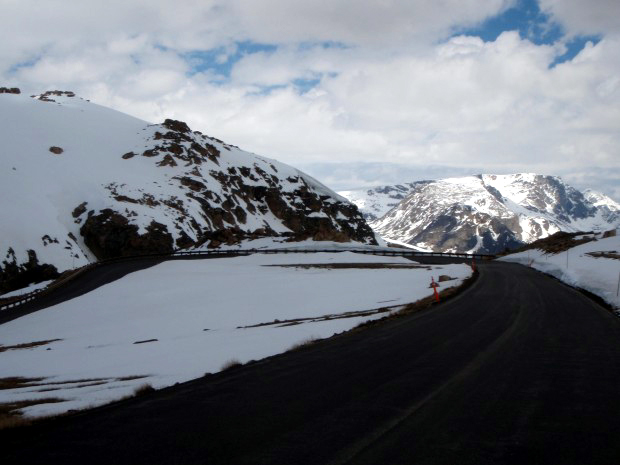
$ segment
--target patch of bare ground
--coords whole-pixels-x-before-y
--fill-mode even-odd
[[[155,338],[152,339],[151,339],[136,341],[132,344],[141,344],[153,342],[157,342],[159,340]]]
[[[297,343],[296,343],[287,350],[287,352],[292,351],[298,350],[305,347],[309,346],[315,343],[321,339],[316,337],[312,336]]]
[[[79,385],[78,387],[83,387],[102,384],[104,384],[111,381],[106,378],[89,378],[74,380],[52,381],[44,382],[45,378],[5,377],[7,378],[0,378],[0,390],[7,389],[15,389],[27,387],[42,387],[75,384]]]
[[[64,399],[50,397],[48,398],[16,401],[14,402],[0,403],[0,430],[3,429],[30,424],[32,420],[24,418],[20,410],[27,407],[47,403],[54,403],[63,402]]]
[[[133,380],[142,379],[148,377],[148,375],[133,375],[131,376],[119,377],[114,380],[119,381],[129,381]]]
[[[0,378],[0,390],[7,389],[16,389],[29,387],[48,386],[75,384],[75,386],[65,387],[50,387],[36,390],[36,392],[44,392],[65,389],[72,389],[100,385],[112,382],[137,380],[148,377],[148,375],[132,375],[128,376],[115,378],[98,378],[74,380],[51,382],[48,383],[42,382],[45,378],[8,377]],[[24,418],[20,410],[24,408],[40,404],[64,402],[66,399],[51,397],[47,398],[24,400],[10,402],[0,403],[0,430],[10,428],[27,425],[54,417],[64,416],[76,412],[74,409],[67,412],[55,415],[33,418]],[[144,383],[136,388],[132,394],[124,398],[131,398],[145,395],[156,390],[150,384]]]
[[[267,267],[298,268],[307,269],[426,269],[428,270],[433,269],[429,266],[425,265],[407,264],[385,263],[332,263],[328,264],[296,264],[274,265],[261,265]]]
[[[230,359],[222,365],[221,370],[221,371],[225,371],[240,367],[242,366],[242,363],[237,359]]]
[[[47,382],[39,384],[39,386],[50,385],[54,385],[77,384],[86,384],[106,382],[108,380],[105,378],[83,378],[85,379],[71,380],[61,381]]]
[[[387,307],[383,307],[375,309],[356,311],[352,311],[340,313],[328,314],[316,317],[297,318],[282,320],[276,319],[271,322],[265,322],[252,325],[236,327],[239,329],[247,329],[268,326],[281,327],[292,326],[305,323],[312,323],[340,319],[362,317],[371,316],[388,312],[394,309],[403,306],[398,304],[397,306]]]
[[[144,383],[136,388],[134,391],[134,396],[136,397],[145,395],[155,391],[151,384],[147,383]]]
[[[7,346],[0,345],[0,352],[11,350],[15,350],[28,349],[37,347],[59,341],[63,339],[51,339],[53,340],[34,341],[32,342],[19,344],[15,345]]]
[[[71,386],[63,386],[49,387],[41,389],[37,389],[36,392],[45,392],[62,390],[71,389],[80,389],[85,387],[89,387],[107,384],[112,381],[106,379],[102,379],[104,380],[87,382],[74,381],[53,383],[49,383],[49,385],[54,385],[75,384]],[[78,385],[77,383],[82,383]]]
[[[0,379],[0,390],[15,389],[27,387],[37,386],[39,382],[44,380],[46,378],[40,377],[36,378],[16,377],[5,377]]]
[[[145,378],[149,375],[134,375],[116,378],[88,378],[73,380],[49,381],[45,381],[46,378],[40,377],[34,378],[18,377],[20,376],[0,378],[0,390],[27,388],[43,388],[35,390],[38,392],[45,392],[64,389],[76,389],[106,384],[114,382],[131,381]]]
[[[542,239],[540,239],[516,250],[510,252],[514,253],[534,249],[539,249],[548,254],[556,254],[565,251],[578,245],[597,240],[594,236],[584,237],[576,240],[576,237],[594,233],[588,232],[580,232],[570,233],[561,231]]]
[[[600,251],[596,252],[592,252],[586,253],[586,255],[591,256],[595,258],[606,258],[620,260],[620,254],[616,251]]]

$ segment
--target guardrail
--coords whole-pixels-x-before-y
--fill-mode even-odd
[[[7,302],[0,305],[0,310],[8,309],[21,304],[28,302],[37,298],[37,294],[38,294],[44,291],[44,289],[39,289],[20,296],[15,296],[14,298],[2,299]]]
[[[101,260],[64,273],[61,277],[44,289],[40,289],[27,294],[6,299],[0,299],[0,311],[11,309],[44,296],[88,271],[95,268],[109,264],[129,261],[160,258],[164,260],[187,257],[198,258],[203,258],[247,256],[254,254],[329,253],[351,252],[371,255],[388,256],[419,257],[436,257],[459,258],[477,260],[490,260],[496,258],[496,255],[457,253],[423,252],[406,249],[396,249],[392,250],[382,249],[327,249],[280,248],[282,249],[249,249],[227,250],[191,251],[178,251],[168,254],[151,254],[127,256]]]
[[[351,248],[345,249],[313,249],[291,248],[281,248],[279,249],[252,249],[201,251],[178,251],[166,256],[170,257],[181,256],[203,256],[224,255],[235,255],[239,256],[252,254],[309,253],[331,253],[350,252],[373,255],[388,256],[402,256],[409,257],[413,256],[426,257],[441,257],[486,260],[496,259],[496,255],[441,252],[424,252],[405,249],[388,250],[384,249],[372,250],[374,249],[355,249]]]

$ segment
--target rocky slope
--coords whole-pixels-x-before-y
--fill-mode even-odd
[[[263,237],[277,237],[295,241],[307,239],[375,243],[374,234],[354,205],[302,172],[276,161],[255,155],[191,129],[184,122],[168,120],[161,124],[151,124],[81,99],[70,92],[52,91],[32,99],[14,92],[0,94],[0,136],[3,146],[0,162],[1,209],[0,260],[0,292],[13,288],[98,259],[195,247],[215,247]]]
[[[511,175],[483,175],[432,181],[425,181],[371,190],[340,192],[358,205],[368,218],[381,217],[371,222],[371,226],[386,239],[412,245],[426,250],[495,253],[543,238],[558,231],[599,230],[611,229],[620,223],[620,206],[606,196],[591,192],[585,195],[563,182],[560,178],[533,174],[515,174]],[[390,210],[385,208],[402,196],[403,200]]]

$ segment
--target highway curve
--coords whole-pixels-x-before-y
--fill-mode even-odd
[[[309,347],[88,412],[17,429],[0,431],[0,464],[347,464],[611,464],[620,462],[620,320],[587,298],[547,276],[518,265],[493,262],[480,264],[480,279],[459,297],[421,313],[323,341]],[[207,359],[208,353],[194,355]]]

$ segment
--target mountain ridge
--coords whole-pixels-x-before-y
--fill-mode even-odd
[[[495,253],[531,242],[559,231],[597,230],[610,229],[620,224],[620,205],[605,195],[590,191],[589,198],[583,193],[563,182],[560,177],[526,173],[508,175],[485,174],[432,181],[428,180],[376,188],[339,192],[358,206],[375,230],[386,240],[418,247],[424,250]]]
[[[376,244],[375,236],[355,206],[313,178],[292,167],[271,159],[246,152],[233,145],[192,130],[183,122],[169,119],[160,124],[152,124],[82,99],[67,91],[50,91],[34,98],[12,93],[0,94],[0,133],[4,146],[0,167],[3,218],[0,239],[0,282],[5,284],[19,275],[37,274],[41,265],[61,271],[104,258],[154,252],[165,253],[190,247],[217,247],[265,237],[294,241],[307,240],[353,241]]]

